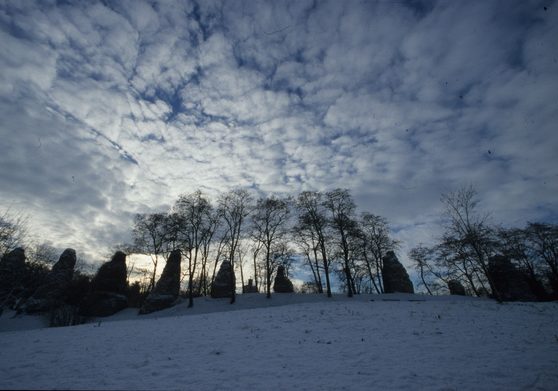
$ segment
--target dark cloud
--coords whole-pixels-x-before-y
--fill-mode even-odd
[[[14,2],[0,6],[0,70],[0,207],[16,204],[31,213],[44,237],[63,248],[67,241],[91,255],[128,238],[132,213],[167,207],[179,193],[199,187],[213,194],[231,187],[244,186],[263,192],[295,193],[303,189],[351,188],[361,207],[390,218],[400,238],[410,247],[436,233],[440,193],[472,182],[483,196],[483,204],[500,221],[511,224],[540,219],[556,221],[557,164],[558,136],[556,129],[558,90],[558,9],[553,2],[541,2],[509,1],[448,2],[444,1],[198,1],[129,1],[111,2]]]

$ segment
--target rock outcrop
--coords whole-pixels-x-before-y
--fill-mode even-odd
[[[42,312],[54,309],[63,305],[66,297],[67,291],[71,284],[76,262],[76,251],[68,247],[61,255],[57,263],[52,268],[47,276],[44,284],[39,287],[25,303],[23,306],[23,310],[28,313]]]
[[[175,303],[179,296],[181,265],[181,255],[180,250],[174,250],[170,255],[162,273],[162,274],[155,287],[148,295],[139,312],[141,314],[146,314],[166,308],[170,307]]]
[[[464,287],[459,280],[451,280],[449,281],[448,282],[448,288],[450,292],[450,295],[458,295],[465,296],[466,292]]]
[[[527,276],[523,273],[506,257],[498,255],[490,258],[488,268],[494,287],[497,292],[493,292],[497,298],[504,301],[535,301],[537,298],[530,288]]]
[[[386,255],[383,259],[382,277],[384,286],[384,293],[414,293],[414,289],[406,270],[398,260],[393,251],[388,251]]]
[[[234,273],[232,269],[230,261],[223,261],[213,283],[211,287],[211,298],[227,298],[232,297],[235,288],[234,285],[235,278],[234,277]]]
[[[285,268],[281,264],[278,268],[275,278],[273,288],[274,292],[279,293],[290,293],[294,292],[294,288],[292,283],[286,275]]]
[[[126,280],[126,256],[123,252],[117,251],[110,261],[103,264],[93,279],[91,285],[91,292],[84,300],[81,307],[81,314],[88,316],[110,316],[128,306],[128,300],[125,294],[127,285]]]

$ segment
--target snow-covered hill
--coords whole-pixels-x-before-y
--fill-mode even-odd
[[[556,390],[558,382],[558,303],[516,303],[498,304],[489,300],[459,297],[431,297],[408,295],[359,296],[352,299],[337,296],[331,299],[316,295],[275,295],[270,301],[261,295],[241,295],[232,307],[226,300],[197,299],[194,309],[186,309],[186,302],[165,311],[139,317],[133,310],[126,310],[110,318],[74,327],[56,328],[40,328],[42,320],[36,317],[11,318],[7,312],[0,319],[0,374],[0,388],[145,389],[248,390],[395,390]],[[5,331],[25,327],[29,330]]]

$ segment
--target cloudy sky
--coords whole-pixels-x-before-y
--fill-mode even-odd
[[[522,225],[527,221],[558,221],[558,4],[551,1],[398,1],[198,1],[13,1],[0,1],[0,208],[25,211],[36,235],[58,247],[71,247],[93,259],[115,243],[129,240],[133,213],[167,209],[180,193],[201,189],[210,195],[241,185],[261,194],[349,188],[361,208],[387,217],[406,248],[431,240],[440,221],[440,194],[471,183],[479,192],[483,208],[492,212],[495,223]]]

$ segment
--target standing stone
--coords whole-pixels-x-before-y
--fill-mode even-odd
[[[234,274],[231,265],[230,261],[223,261],[213,283],[211,287],[211,298],[228,298],[232,297],[235,288],[234,285]]]
[[[279,266],[275,277],[273,289],[275,293],[290,293],[294,292],[294,288],[292,283],[286,275],[285,268],[283,265]]]
[[[249,279],[248,282],[248,284],[243,286],[243,293],[258,293],[258,289],[253,283],[253,279]]]
[[[146,314],[166,308],[170,307],[175,303],[179,296],[181,265],[181,255],[180,250],[174,250],[171,253],[162,273],[162,274],[155,287],[149,294],[146,299],[139,312],[141,314]]]
[[[22,309],[28,313],[47,311],[59,307],[64,304],[65,297],[68,289],[72,281],[76,259],[76,251],[68,247],[61,255],[57,263],[52,268],[46,278],[45,283],[38,288],[26,302]]]
[[[17,248],[3,256],[0,260],[0,305],[0,313],[2,310],[2,306],[13,307],[24,290],[23,283],[26,271],[25,260],[26,258],[25,253],[23,248]]]
[[[92,291],[101,291],[125,294],[127,284],[126,283],[127,276],[126,265],[126,254],[120,251],[117,251],[109,262],[104,263],[100,268],[92,281]]]
[[[91,292],[84,300],[81,311],[83,315],[90,316],[110,316],[128,306],[128,300],[125,294],[127,285],[126,278],[127,278],[126,267],[126,256],[123,252],[117,251],[110,261],[103,264],[93,279],[92,284]]]
[[[488,267],[490,275],[495,288],[500,297],[499,298],[504,301],[513,301],[517,300],[524,301],[532,301],[536,300],[536,296],[533,293],[528,283],[527,276],[523,273],[506,257],[501,255],[497,255],[489,259],[489,263]]]
[[[384,286],[384,293],[414,293],[414,289],[406,270],[398,260],[393,251],[388,251],[386,255],[383,259],[382,277]]]
[[[0,260],[0,293],[7,293],[21,284],[25,274],[25,262],[26,258],[24,248],[17,248],[3,256]]]
[[[450,295],[458,295],[465,296],[466,294],[465,288],[463,286],[460,281],[456,280],[452,280],[448,281],[448,288],[450,292]]]

